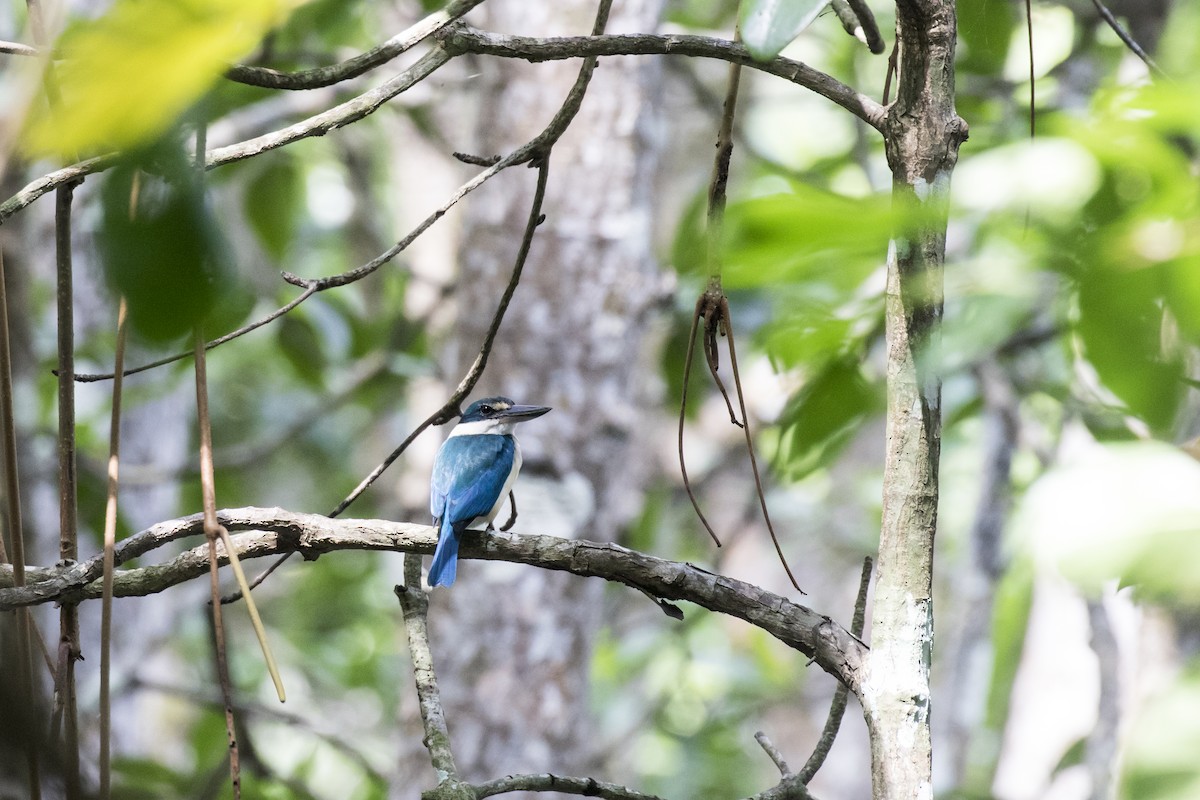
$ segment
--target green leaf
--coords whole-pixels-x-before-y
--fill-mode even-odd
[[[285,155],[267,165],[246,187],[245,206],[247,218],[267,252],[277,260],[282,261],[292,240],[304,206],[304,189],[303,178],[293,159]]]
[[[961,49],[955,65],[962,70],[986,75],[999,72],[1004,66],[1016,20],[1012,5],[991,0],[960,0],[957,4],[958,30],[961,41]]]
[[[1131,413],[1144,420],[1157,433],[1169,432],[1183,396],[1182,367],[1178,361],[1168,359],[1162,349],[1161,273],[1158,269],[1145,269],[1105,272],[1093,271],[1082,279],[1079,294],[1079,319],[1076,329],[1082,340],[1086,357],[1095,368],[1105,386],[1124,402]]]
[[[35,112],[23,140],[27,151],[36,155],[54,155],[67,158],[106,149],[124,149],[159,136],[212,85],[228,64],[252,50],[266,32],[297,4],[297,0],[171,0],[167,2],[119,0],[100,19],[79,23],[66,31],[54,49],[64,55],[57,74],[62,93],[61,102]]]
[[[102,190],[103,219],[99,247],[107,280],[115,292],[127,299],[130,324],[141,336],[154,341],[167,341],[185,334],[202,322],[227,288],[227,262],[222,241],[205,205],[202,186],[178,150],[168,145],[152,154],[118,165],[106,176]],[[142,166],[150,163],[167,178],[156,178],[143,171]],[[131,197],[136,197],[136,206],[131,214]]]
[[[1128,744],[1124,760],[1121,797],[1143,800],[1189,800],[1200,795],[1200,767],[1195,756],[1200,744],[1200,667],[1193,658],[1184,671],[1168,685],[1140,702],[1126,740]]]
[[[1163,299],[1173,313],[1182,333],[1189,338],[1193,345],[1200,344],[1200,253],[1165,264],[1167,289]]]
[[[840,359],[832,362],[819,374],[807,382],[789,404],[782,417],[783,439],[780,453],[782,470],[793,479],[798,479],[827,464],[839,453],[862,422],[881,406],[879,391],[862,376],[857,359]]]
[[[1155,441],[1095,446],[1040,478],[1028,491],[1010,529],[1021,532],[1024,546],[1090,593],[1097,594],[1114,578],[1125,584],[1136,584],[1141,595],[1175,605],[1200,606],[1200,581],[1194,568],[1200,557],[1200,464],[1179,449]]]
[[[727,211],[724,248],[725,258],[724,281],[726,288],[775,288],[779,282],[823,282],[839,294],[859,285],[866,276],[884,262],[895,216],[888,196],[851,197],[796,183],[789,192],[763,196],[732,204]]]
[[[756,60],[766,61],[774,58],[825,9],[830,0],[746,0],[741,7],[739,24],[742,40]]]
[[[320,336],[312,321],[302,314],[292,313],[277,322],[277,340],[284,355],[299,377],[310,385],[318,388],[323,385],[324,373],[327,361]]]

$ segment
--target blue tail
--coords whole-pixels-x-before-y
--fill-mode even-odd
[[[440,534],[428,575],[429,586],[449,586],[453,584],[456,578],[459,543],[459,532],[449,520],[444,518],[441,524]]]

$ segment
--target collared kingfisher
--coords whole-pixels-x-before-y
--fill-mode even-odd
[[[506,397],[489,397],[477,401],[469,406],[437,453],[431,479],[431,512],[439,529],[439,537],[428,575],[429,584],[449,586],[455,582],[460,538],[466,528],[483,521],[490,530],[512,488],[522,464],[521,450],[512,432],[516,424],[539,417],[551,410],[548,406],[518,405]]]

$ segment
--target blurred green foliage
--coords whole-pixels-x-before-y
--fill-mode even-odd
[[[1140,800],[1186,800],[1200,794],[1200,771],[1197,767],[1195,754],[1200,746],[1200,665],[1193,659],[1187,669],[1170,688],[1154,697],[1140,716],[1129,736],[1129,751],[1121,788],[1123,796]]]
[[[249,303],[237,301],[237,287],[232,277],[229,253],[207,208],[202,179],[183,156],[178,142],[170,139],[153,148],[133,153],[104,175],[102,195],[103,220],[100,232],[100,250],[107,280],[115,295],[127,299],[131,326],[152,342],[176,339],[203,325],[220,300],[221,312],[216,327],[232,329],[249,310]]]
[[[253,49],[269,29],[280,22],[298,0],[173,0],[163,3],[120,0],[98,18],[73,21],[56,45],[58,50],[71,55],[57,67],[57,80],[63,91],[59,102],[40,107],[31,120],[24,141],[27,151],[37,154],[54,154],[63,158],[137,146],[158,137],[191,105],[204,94],[227,66]]]
[[[1200,232],[1195,163],[1200,148],[1198,2],[1177,2],[1157,57],[1174,79],[1150,84],[1119,75],[1130,66],[1121,44],[1056,3],[1039,3],[1068,34],[1065,62],[1050,51],[1038,72],[1038,139],[1028,143],[1028,83],[1019,70],[1025,32],[1018,5],[992,0],[959,0],[958,109],[972,128],[954,179],[945,324],[938,357],[946,380],[946,458],[975,463],[984,405],[975,376],[979,364],[997,362],[1011,378],[1021,414],[1053,435],[1075,422],[1100,441],[1158,439],[1093,449],[1082,463],[1058,463],[1020,442],[1013,473],[1027,539],[1006,542],[1014,561],[996,586],[985,718],[971,757],[963,796],[988,797],[1033,603],[1034,570],[1049,562],[1089,592],[1118,577],[1146,600],[1188,612],[1198,602],[1195,466],[1171,445],[1194,434],[1194,348],[1200,344]],[[789,523],[783,544],[832,574],[853,574],[878,525],[878,463],[843,457],[850,445],[881,430],[884,264],[894,217],[882,148],[870,132],[820,122],[842,111],[748,72],[723,255],[744,373],[763,358],[775,369],[782,398],[755,397],[773,424],[757,433],[773,467],[771,501]],[[356,225],[364,210],[391,219],[391,131],[372,118],[355,126],[356,141],[313,140],[213,172],[203,196],[177,141],[102,178],[104,276],[130,301],[134,324],[153,348],[202,324],[211,338],[294,298],[277,271],[333,275],[391,242]],[[434,372],[423,319],[407,315],[408,278],[389,266],[359,285],[321,294],[272,326],[215,352],[210,361],[221,504],[277,505],[321,513],[334,506],[412,425],[403,401],[414,378]],[[831,687],[823,675],[808,682],[803,659],[755,629],[690,608],[681,626],[613,591],[614,609],[593,660],[595,711],[615,769],[632,762],[638,787],[676,797],[732,797],[764,789],[776,775],[752,738],[757,723],[779,709],[823,710]],[[389,22],[379,7],[335,0],[308,2],[262,40],[286,4],[257,0],[237,7],[120,3],[101,22],[75,23],[60,46],[85,55],[59,75],[68,92],[62,110],[35,119],[25,142],[32,151],[62,154],[171,139],[175,121],[201,98],[211,119],[257,106],[270,92],[215,81],[225,62],[260,48],[258,60],[282,70],[317,66],[379,43]],[[396,749],[393,712],[410,690],[392,591],[395,558],[341,552],[278,574],[258,594],[302,724],[249,715],[250,738],[275,774],[247,773],[247,796],[316,797],[376,798],[387,792],[368,767],[386,771]],[[1124,780],[1124,796],[1169,800],[1196,795],[1196,677],[1190,670],[1134,723]],[[181,758],[120,761],[121,797],[192,796],[223,780],[224,728],[207,703],[187,701],[178,722]],[[668,254],[682,283],[662,365],[670,399],[678,403],[689,313],[703,279],[703,188],[697,183]],[[664,557],[714,559],[673,482],[654,486],[628,543]],[[878,97],[885,67],[825,14],[799,36],[803,58]],[[92,397],[80,410],[81,512],[94,537],[103,505],[103,463],[108,406]],[[944,495],[939,557],[948,573],[966,564],[977,484],[954,484]],[[169,642],[189,686],[211,686],[208,633],[196,608]],[[754,45],[764,57],[787,46],[810,2],[747,4],[741,10],[775,9]],[[700,32],[732,26],[736,3],[681,0],[668,5],[670,22]],[[233,613],[234,680],[251,701],[266,678],[241,615]],[[186,366],[163,369],[132,388],[133,405],[186,389]],[[46,445],[54,408],[47,350],[30,413]],[[114,339],[106,328],[78,343],[82,366],[109,368]],[[352,509],[360,516],[397,514],[397,504],[383,491],[367,493]],[[692,414],[714,395],[701,357],[689,385]],[[351,760],[318,728],[333,719],[368,764]],[[179,514],[199,509],[198,491],[186,470]],[[143,175],[136,219],[128,214],[134,172]],[[418,105],[419,130],[437,133],[437,119]],[[52,290],[30,292],[48,319]],[[329,196],[347,199],[342,216],[328,214]]]
[[[1110,445],[1045,471],[1055,456],[1015,447],[1014,482],[1022,512],[1012,527],[1023,534],[1004,548],[1015,560],[998,584],[994,605],[989,686],[984,721],[972,735],[959,797],[990,797],[1032,607],[1036,570],[1060,571],[1092,594],[1119,578],[1143,600],[1178,610],[1194,607],[1200,592],[1195,574],[1200,466],[1173,445],[1196,436],[1195,354],[1200,326],[1200,186],[1195,179],[1200,140],[1194,38],[1185,41],[1179,27],[1200,22],[1200,3],[1176,3],[1157,60],[1174,66],[1170,81],[1127,80],[1131,57],[1106,27],[1074,17],[1077,7],[1035,3],[1036,140],[1029,139],[1026,33],[1019,4],[965,0],[959,3],[958,110],[972,127],[954,178],[948,248],[945,323],[936,355],[946,381],[944,458],[958,460],[957,447],[979,447],[983,401],[977,376],[980,365],[997,365],[1012,380],[1019,411],[1033,429],[1082,425],[1100,443],[1139,440],[1140,444]],[[886,195],[868,192],[882,160],[877,148],[855,151],[848,140],[841,156],[818,150],[787,165],[803,174],[802,182],[769,161],[754,163],[728,205],[725,279],[741,327],[792,387],[772,430],[761,435],[776,477],[796,482],[795,492],[817,492],[824,475],[846,476],[838,457],[866,424],[878,424],[882,403],[882,267],[890,225]],[[1187,797],[1195,793],[1197,767],[1182,756],[1195,741],[1184,724],[1170,726],[1157,702],[1147,712],[1161,734],[1131,748],[1123,797]],[[979,472],[963,487],[952,474],[944,488],[939,536],[943,571],[965,570]],[[702,269],[703,207],[698,193],[679,226],[671,259],[685,279]],[[848,49],[818,24],[800,37],[810,53]],[[1186,677],[1164,697],[1185,697],[1197,683]],[[1185,745],[1154,744],[1175,728]],[[770,120],[807,118],[788,117],[775,96]],[[694,401],[709,378],[691,386]],[[841,63],[866,64],[861,53]]]

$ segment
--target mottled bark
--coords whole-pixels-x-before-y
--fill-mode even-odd
[[[551,405],[553,413],[519,430],[525,467],[516,489],[521,511],[517,529],[610,540],[637,509],[640,462],[632,451],[643,402],[644,353],[649,316],[659,299],[659,280],[651,252],[652,188],[658,146],[652,119],[660,66],[652,59],[622,59],[601,64],[575,122],[551,154],[546,213],[476,396],[499,392],[523,402]],[[475,782],[515,772],[586,772],[589,765],[588,663],[602,612],[603,584],[543,570],[466,562],[453,589],[434,593],[430,620],[448,724],[461,777]],[[533,189],[533,174],[514,169],[479,190],[469,203],[462,253],[457,322],[448,345],[448,374],[457,378],[472,361],[510,272]],[[477,141],[455,140],[483,156],[507,152],[538,133],[558,109],[578,71],[578,62],[532,65],[509,59],[480,60],[480,100]],[[597,7],[594,0],[542,4],[500,0],[485,4],[491,29],[542,35],[588,33]],[[617,3],[608,26],[611,31],[653,31],[661,7],[658,0]]]
[[[932,569],[938,502],[938,467],[941,420],[941,383],[937,368],[938,331],[941,317],[947,205],[951,173],[967,128],[954,109],[955,8],[952,0],[900,0],[897,4],[899,75],[897,95],[884,128],[887,154],[893,177],[893,200],[901,216],[889,253],[886,310],[888,400],[882,524],[870,654],[860,697],[871,734],[873,786],[875,798],[932,798],[929,671],[933,641]]]

